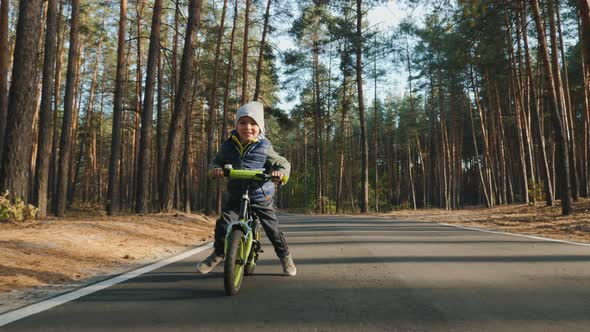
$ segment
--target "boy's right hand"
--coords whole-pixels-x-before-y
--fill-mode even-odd
[[[214,178],[223,177],[223,169],[221,168],[214,168],[210,170],[210,175]]]

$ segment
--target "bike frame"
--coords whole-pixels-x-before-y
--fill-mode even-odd
[[[229,240],[232,234],[235,229],[240,229],[244,232],[246,239],[245,240],[246,246],[242,250],[246,251],[241,254],[242,257],[249,257],[252,248],[253,238],[253,234],[251,225],[253,220],[250,213],[250,203],[249,190],[250,186],[249,183],[246,187],[244,192],[241,197],[240,212],[238,220],[236,222],[232,222],[229,226],[226,235],[224,250],[224,253],[227,255]],[[245,264],[248,262],[242,262]]]
[[[255,259],[251,262],[246,261],[250,256],[255,234],[253,234],[253,220],[250,208],[250,199],[249,192],[251,183],[250,181],[264,181],[270,179],[270,176],[259,170],[235,170],[230,167],[224,169],[224,175],[233,180],[244,180],[249,181],[246,186],[244,191],[241,196],[240,211],[238,219],[236,222],[232,222],[228,227],[225,240],[224,251],[226,258],[230,239],[235,229],[241,229],[245,235],[245,244],[244,248],[240,248],[240,256],[244,258],[242,265],[243,266],[249,263],[255,264]]]
[[[226,259],[224,265],[224,284],[227,295],[236,295],[241,287],[244,275],[249,275],[253,273],[259,253],[262,252],[260,242],[259,225],[251,210],[250,189],[254,182],[264,182],[274,178],[270,175],[266,174],[261,170],[233,170],[231,165],[224,165],[224,176],[228,177],[232,180],[244,180],[244,190],[241,197],[238,220],[229,224],[226,235],[224,249]]]

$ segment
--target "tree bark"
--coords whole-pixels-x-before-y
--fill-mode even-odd
[[[574,124],[570,109],[566,99],[559,61],[559,50],[557,38],[557,32],[555,18],[554,1],[550,0],[548,3],[548,8],[551,49],[551,59],[553,67],[554,81],[558,102],[561,108],[561,113],[563,122],[569,157],[571,194],[574,201],[578,201],[578,187],[577,164],[577,158],[575,146],[575,133]]]
[[[485,126],[485,111],[480,103],[480,99],[478,90],[475,84],[475,80],[471,66],[470,67],[470,74],[473,91],[474,91],[476,106],[478,112],[480,123],[480,128],[482,132],[483,150],[484,148],[483,155],[484,168],[486,183],[487,188],[488,186],[488,193],[490,201],[490,206],[492,207],[496,205],[495,194],[492,183],[492,170],[491,172],[492,164],[490,154],[490,150],[487,130]]]
[[[271,4],[272,0],[268,0],[267,3],[266,10],[264,18],[264,22],[262,35],[261,40],[259,55],[257,66],[255,88],[253,100],[257,101],[259,96],[260,90],[260,83],[262,71],[263,57],[264,56],[265,42],[267,31]]]
[[[67,202],[66,192],[67,194],[68,178],[69,172],[72,135],[72,128],[74,109],[74,93],[76,77],[76,71],[79,55],[79,47],[78,49],[79,39],[78,31],[79,25],[79,0],[73,0],[71,4],[72,5],[71,14],[71,24],[68,60],[68,64],[64,102],[64,109],[62,129],[61,134],[58,167],[57,187],[56,196],[53,201],[53,212],[58,216],[64,216]]]
[[[314,137],[315,171],[315,191],[316,203],[315,210],[319,213],[324,213],[323,209],[322,174],[323,164],[322,133],[321,122],[322,112],[320,94],[319,72],[320,68],[319,61],[319,47],[316,33],[314,33],[312,38],[313,42],[313,75],[314,125]],[[318,22],[316,20],[316,28]]]
[[[473,141],[475,152],[475,159],[477,164],[480,181],[481,187],[484,194],[485,202],[487,208],[491,207],[490,199],[488,193],[486,182],[483,175],[482,168],[478,148],[476,134],[473,117],[473,111],[471,103],[472,102],[468,102],[470,118],[471,124]]]
[[[450,185],[451,181],[450,174],[450,169],[451,163],[448,139],[447,121],[445,111],[445,97],[443,89],[442,65],[440,57],[440,52],[439,50],[437,55],[438,59],[437,71],[438,81],[438,89],[441,135],[442,143],[441,141],[442,155],[442,159],[440,160],[442,172],[442,180],[443,182],[441,187],[442,193],[442,201],[441,208],[443,205],[446,210],[450,209]]]
[[[126,38],[125,34],[127,9],[127,0],[121,0],[120,11],[118,39],[117,60],[116,78],[114,95],[113,116],[111,148],[111,152],[109,164],[108,184],[107,195],[106,209],[109,216],[119,211],[120,203],[119,176],[121,169],[120,161],[121,125],[121,120],[123,108],[124,82],[124,74],[126,62],[125,52],[126,44]]]
[[[94,100],[98,74],[100,59],[102,48],[102,40],[103,36],[101,35],[97,45],[96,57],[88,100],[84,127],[81,133],[81,140],[79,154],[75,165],[74,178],[71,184],[70,196],[68,199],[69,203],[74,201],[81,170],[84,169],[84,160],[92,160],[92,156],[88,152],[88,158],[85,158],[88,142],[91,138],[94,130],[93,121],[94,116],[93,113]],[[88,150],[90,151],[90,145]]]
[[[9,60],[8,33],[8,22],[9,0],[0,0],[0,45],[5,45],[0,48],[0,166],[1,168],[3,157],[5,131],[7,122],[8,108],[8,74]]]
[[[221,142],[225,141],[227,137],[227,116],[229,105],[230,83],[232,79],[233,65],[233,56],[235,36],[235,32],[237,24],[238,12],[238,0],[235,0],[233,24],[230,41],[229,56],[227,72],[224,91],[224,100],[222,120],[222,128],[221,132],[222,136]]]
[[[523,0],[521,12],[521,22],[523,35],[523,39],[525,51],[525,57],[526,73],[528,77],[529,88],[533,101],[531,107],[533,115],[533,120],[537,129],[536,131],[540,146],[542,168],[541,178],[543,179],[543,183],[545,195],[546,206],[552,206],[553,202],[553,189],[549,164],[546,151],[545,140],[542,129],[541,117],[542,109],[539,108],[538,97],[534,83],[534,77],[532,69],[531,60],[528,44],[528,35],[526,21],[526,0]]]
[[[227,0],[224,0],[221,19],[217,39],[215,54],[211,97],[211,103],[208,114],[207,137],[207,148],[206,163],[208,166],[213,157],[214,131],[213,129],[217,115],[216,109],[217,107],[217,87],[219,60],[221,45],[224,29],[225,18],[227,6]],[[206,197],[212,197],[212,180],[205,176],[206,188]],[[211,211],[211,204],[208,202],[205,207],[205,210],[208,215]],[[215,199],[215,203],[219,201],[219,199]]]
[[[579,14],[581,18],[582,26],[582,35],[583,41],[582,45],[584,50],[585,50],[585,54],[584,61],[587,72],[590,67],[590,0],[578,0]]]
[[[57,0],[48,0],[47,16],[43,72],[43,82],[39,123],[40,127],[39,131],[34,193],[33,194],[33,204],[38,207],[38,218],[46,218],[47,214],[47,191],[49,170],[51,142],[51,135],[52,101],[54,85],[56,51],[57,21]]]
[[[554,84],[553,71],[551,65],[546,39],[543,21],[540,16],[538,0],[530,0],[534,19],[536,23],[538,38],[541,54],[546,76],[546,82],[550,99],[550,108],[552,119],[552,123],[555,135],[559,162],[559,168],[560,188],[562,204],[562,215],[568,215],[572,213],[569,168],[569,160],[567,144],[562,121],[562,111],[557,96],[556,88]]]
[[[241,105],[245,104],[248,100],[247,85],[248,87],[248,49],[249,27],[249,18],[250,4],[250,0],[246,0],[245,13],[244,26],[243,47],[242,70],[242,86]]]
[[[105,85],[105,75],[103,74],[101,78],[101,102],[99,114],[98,125],[97,146],[96,152],[97,156],[96,159],[97,165],[95,166],[96,170],[96,185],[95,189],[96,197],[96,202],[102,205],[103,189],[103,173],[101,165],[103,164],[103,121],[104,107]]]
[[[365,113],[362,74],[362,14],[362,0],[356,0],[357,14],[356,37],[356,66],[358,98],[359,113],[361,133],[361,174],[361,194],[361,213],[365,213],[368,212],[368,183],[368,144]]]
[[[160,198],[159,193],[159,189],[161,185],[161,176],[163,173],[164,166],[163,161],[165,153],[164,138],[164,124],[163,111],[164,107],[163,102],[164,95],[164,90],[162,58],[163,54],[160,52],[158,59],[158,63],[157,67],[158,73],[158,83],[157,88],[158,92],[157,107],[157,117],[156,140],[157,144],[156,149],[156,158],[154,162],[156,171],[153,183],[153,192],[155,196],[155,201],[159,202]]]
[[[61,91],[61,70],[63,59],[63,54],[65,35],[65,28],[63,28],[62,19],[63,8],[64,6],[62,0],[60,0],[60,5],[59,14],[57,18],[58,31],[57,42],[58,46],[55,69],[55,74],[54,99],[53,103],[54,107],[53,118],[53,129],[51,153],[50,175],[49,184],[50,189],[49,189],[52,199],[55,199],[57,192],[58,147],[59,131],[59,111]]]
[[[29,181],[29,171],[31,159],[32,135],[32,124],[36,111],[36,100],[30,97],[36,95],[37,84],[36,80],[39,40],[39,32],[41,21],[41,0],[30,0],[28,1],[20,1],[19,8],[19,17],[16,30],[14,58],[8,106],[8,111],[2,161],[0,173],[0,192],[8,191],[24,201],[28,201]]]
[[[176,94],[174,112],[172,116],[168,140],[161,193],[161,210],[165,212],[173,210],[173,201],[174,185],[178,171],[178,163],[180,152],[181,137],[183,133],[183,127],[185,119],[189,110],[191,95],[191,80],[193,76],[193,55],[196,45],[197,33],[200,21],[201,7],[201,0],[191,0],[189,6],[189,15],[181,66],[179,86]]]
[[[590,194],[590,167],[589,163],[590,149],[590,107],[588,98],[590,74],[586,59],[590,56],[583,46],[579,49],[581,50],[580,54],[582,61],[581,65],[582,69],[583,93],[583,109],[585,125],[584,132],[584,150],[583,154],[584,158],[584,170],[585,184],[584,184],[586,196],[587,198]],[[590,41],[585,42],[582,33],[581,20],[578,18],[578,33],[581,46],[585,43],[590,44]],[[587,17],[588,22],[590,25],[590,19]]]
[[[150,211],[149,200],[151,189],[150,182],[151,157],[152,127],[154,94],[158,60],[160,51],[160,36],[161,24],[162,0],[155,0],[152,18],[147,64],[146,75],[145,91],[141,121],[141,133],[139,149],[139,161],[137,175],[136,203],[135,208],[136,213],[146,213]]]

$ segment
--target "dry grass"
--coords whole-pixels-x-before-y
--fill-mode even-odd
[[[465,225],[517,233],[535,235],[558,239],[590,243],[590,199],[582,198],[577,202],[573,202],[573,214],[568,216],[561,216],[561,206],[557,204],[549,207],[539,204],[531,206],[525,204],[513,205],[507,205],[491,208],[472,208],[463,210],[449,211],[440,209],[410,210],[397,211],[380,214],[381,215],[404,220],[431,221]]]
[[[120,271],[166,257],[212,239],[214,221],[200,215],[174,214],[141,215],[109,217],[96,212],[84,213],[79,211],[71,214],[67,218],[17,223],[0,223],[0,304],[0,312],[16,307],[25,299],[36,298],[49,295],[55,287],[60,288],[77,285],[94,277]]]

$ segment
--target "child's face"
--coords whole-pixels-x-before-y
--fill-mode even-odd
[[[247,116],[242,116],[238,121],[237,126],[237,130],[239,138],[242,143],[247,143],[256,138],[260,133],[260,129],[257,123],[252,118]]]

